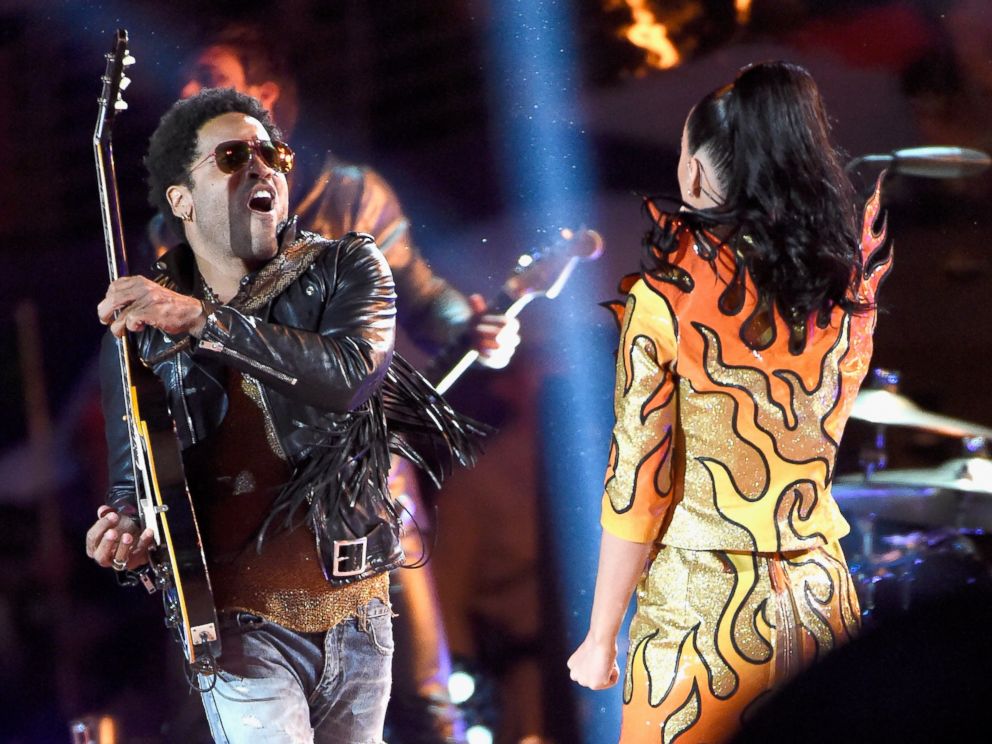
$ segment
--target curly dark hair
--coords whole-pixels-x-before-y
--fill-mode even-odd
[[[190,98],[177,101],[162,117],[150,140],[144,163],[148,173],[148,202],[159,210],[168,225],[178,237],[185,234],[182,221],[174,216],[166,196],[167,189],[174,185],[193,186],[189,171],[197,150],[199,129],[209,121],[226,113],[241,113],[254,118],[262,124],[271,139],[282,139],[282,134],[268,113],[256,99],[231,89],[205,89]]]
[[[707,94],[691,111],[686,122],[687,144],[690,154],[703,148],[716,168],[726,202],[713,209],[682,211],[683,222],[698,229],[721,225],[742,255],[761,298],[775,305],[787,322],[798,322],[817,312],[826,314],[836,305],[854,313],[867,309],[852,299],[852,288],[862,268],[856,221],[856,197],[829,137],[829,123],[817,86],[805,68],[785,62],[768,62],[745,68],[732,83]],[[672,248],[671,235],[654,228],[645,239],[645,271],[665,271]]]

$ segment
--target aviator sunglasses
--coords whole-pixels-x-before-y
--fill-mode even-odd
[[[227,174],[233,174],[245,168],[256,154],[270,168],[284,174],[292,170],[294,163],[295,153],[289,145],[282,141],[256,140],[235,140],[223,142],[216,146],[212,152],[190,168],[187,173],[191,173],[212,158],[221,172]]]

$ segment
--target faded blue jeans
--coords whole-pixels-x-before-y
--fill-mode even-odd
[[[299,633],[246,613],[224,613],[220,618],[222,650],[218,665],[222,668],[213,679],[200,676],[201,687],[214,686],[201,694],[211,732],[218,744],[380,744],[390,688],[393,647],[391,609],[379,600],[372,600],[357,617],[346,620],[326,633]]]

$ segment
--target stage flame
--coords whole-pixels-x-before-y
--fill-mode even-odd
[[[736,0],[734,1],[737,22],[741,25],[746,25],[750,22],[751,12],[752,0]]]
[[[646,62],[649,66],[665,69],[674,67],[680,62],[680,55],[673,42],[669,39],[667,27],[658,20],[654,13],[648,6],[648,0],[623,0],[631,11],[633,23],[624,30],[624,34],[629,41],[647,52]]]
[[[630,11],[632,22],[621,30],[622,35],[633,44],[646,52],[643,66],[639,72],[648,67],[666,69],[674,67],[682,62],[686,54],[691,54],[703,43],[698,26],[705,18],[707,6],[698,0],[685,0],[679,3],[666,3],[661,0],[604,0],[607,8],[625,8]],[[753,0],[732,0],[737,26],[750,25]],[[678,39],[678,46],[673,39]]]

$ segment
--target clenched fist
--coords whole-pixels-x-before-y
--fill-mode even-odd
[[[588,636],[568,660],[567,665],[570,671],[570,678],[579,684],[593,690],[605,689],[614,685],[619,680],[619,669],[617,663],[617,645],[615,639],[611,642],[598,642]]]

